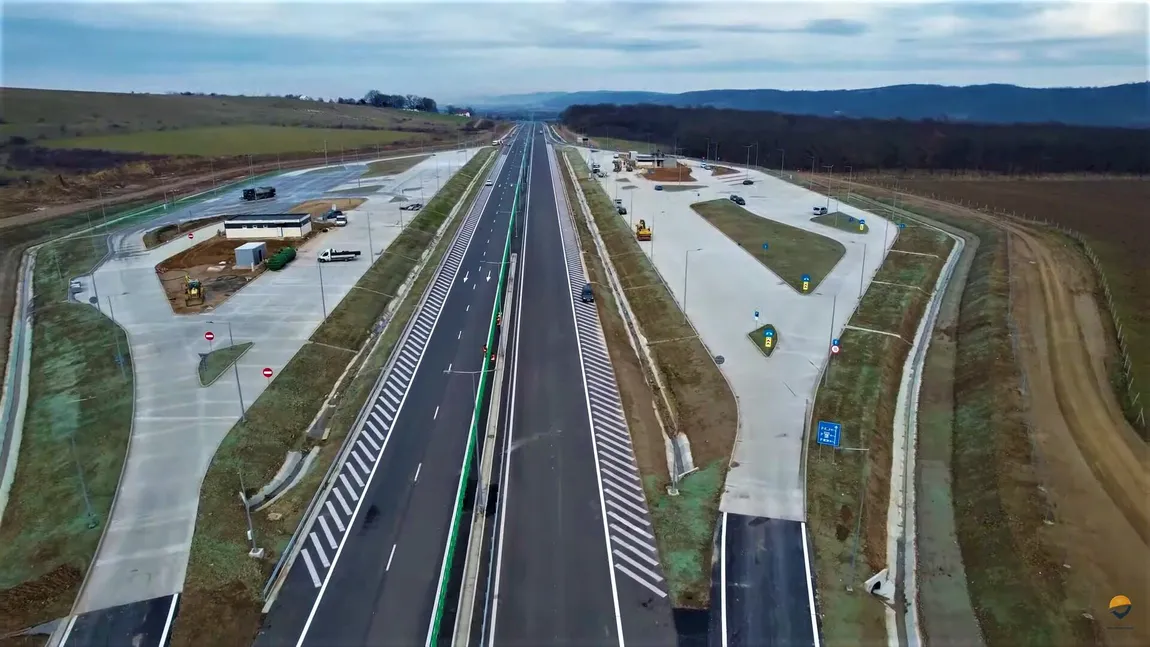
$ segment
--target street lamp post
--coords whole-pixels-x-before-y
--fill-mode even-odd
[[[830,196],[831,188],[830,179],[833,169],[834,164],[829,165],[823,165],[823,168],[827,170],[828,174],[827,189],[827,196],[826,207],[829,213],[830,205]]]
[[[851,190],[853,178],[853,166],[847,164],[846,168],[848,172],[847,198],[848,204],[851,197]]]
[[[687,316],[687,288],[688,286],[687,281],[689,262],[689,254],[692,252],[702,251],[702,248],[691,249],[685,250],[684,257],[683,291],[683,307],[684,315]]]
[[[785,167],[785,148],[778,148],[777,150],[781,152],[780,167],[780,174],[784,173]]]
[[[241,420],[246,422],[246,408],[243,397],[240,376],[238,370],[238,359],[232,363],[237,390],[238,399],[241,415]],[[227,327],[229,335],[229,345],[235,347],[234,337],[230,321],[220,322],[224,323]],[[218,322],[209,319],[208,323],[213,324]]]
[[[69,435],[70,448],[74,461],[85,507],[85,512],[88,519],[87,528],[94,529],[100,524],[92,505],[87,487],[83,469],[78,453],[75,441],[75,428],[73,427],[72,431]],[[69,401],[71,403],[77,403],[94,399],[98,396],[92,396]]]
[[[323,263],[317,259],[317,265],[319,276],[319,284],[321,300],[321,307],[322,305],[324,319],[326,320],[327,316],[326,304],[324,291],[323,274],[322,269]]]

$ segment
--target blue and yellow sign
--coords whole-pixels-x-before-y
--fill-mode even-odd
[[[809,291],[810,283],[811,279],[809,274],[803,274],[801,278],[802,284],[802,290],[804,293]]]
[[[1125,618],[1131,612],[1132,604],[1129,598],[1123,595],[1117,595],[1110,600],[1109,607],[1110,613],[1120,620]]]
[[[865,232],[866,228],[865,219],[859,219],[859,231],[861,232]]]
[[[770,329],[766,329],[764,332],[764,348],[769,349],[773,348],[774,331]]]

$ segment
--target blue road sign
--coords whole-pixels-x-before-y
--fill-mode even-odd
[[[905,229],[906,225],[905,223],[898,223],[898,227],[901,229]]]
[[[819,445],[828,445],[834,447],[838,447],[841,440],[841,423],[818,421],[816,440]]]
[[[859,222],[860,225],[865,225],[865,219],[861,219],[860,217]]]
[[[757,310],[755,310],[753,315],[756,319],[759,318],[760,314],[761,313]]]
[[[801,280],[805,282],[809,282],[811,280],[809,274],[806,274],[802,275]]]
[[[833,338],[832,341],[832,345],[835,346],[840,346],[840,340],[837,338]]]
[[[768,243],[763,243],[762,248],[764,250],[768,250],[769,246]]]
[[[853,223],[854,221],[854,220],[853,216],[848,216],[848,222]]]
[[[770,329],[766,329],[765,331],[764,329],[764,337],[768,337],[769,338],[774,336],[774,331]]]

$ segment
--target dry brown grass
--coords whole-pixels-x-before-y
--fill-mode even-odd
[[[321,217],[328,213],[329,209],[333,208],[343,211],[349,211],[363,204],[368,199],[364,198],[332,198],[326,199],[309,200],[296,205],[289,209],[287,213],[307,213],[313,218]]]

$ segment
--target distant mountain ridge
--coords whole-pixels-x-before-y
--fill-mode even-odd
[[[1002,84],[963,86],[922,85],[900,85],[858,90],[794,91],[764,89],[724,89],[693,91],[676,94],[639,91],[544,92],[487,97],[471,102],[478,108],[490,110],[537,110],[544,113],[560,112],[571,105],[615,104],[619,105],[650,104],[678,107],[712,107],[830,117],[921,120],[928,119],[995,124],[1022,123],[1059,123],[1088,126],[1140,128],[1150,127],[1150,81],[1105,87],[1067,88],[1031,88]]]

